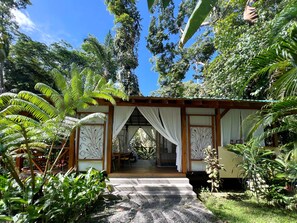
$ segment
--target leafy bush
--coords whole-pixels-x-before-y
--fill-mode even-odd
[[[146,160],[150,160],[155,158],[156,154],[156,149],[153,147],[138,147],[137,149],[136,147],[136,152],[140,159]]]
[[[218,190],[220,186],[221,181],[219,176],[219,172],[222,168],[223,170],[223,165],[219,163],[219,158],[218,158],[216,149],[209,146],[209,147],[206,148],[205,151],[206,156],[204,160],[206,163],[206,172],[208,175],[209,179],[207,182],[211,184],[211,192],[216,191],[218,192]]]
[[[282,150],[276,152],[270,149],[266,149],[260,146],[256,140],[251,140],[246,144],[230,145],[229,150],[239,154],[243,160],[241,164],[239,164],[243,171],[243,178],[246,179],[247,188],[258,200],[263,199],[270,204],[284,207],[288,209],[297,210],[297,180],[296,182],[297,174],[297,166],[295,161],[287,157]]]
[[[90,168],[87,173],[77,175],[74,173],[50,175],[44,183],[41,175],[35,177],[37,190],[32,195],[31,190],[24,190],[28,193],[24,193],[14,179],[2,177],[1,175],[0,180],[0,220],[3,220],[17,222],[74,222],[82,215],[84,215],[88,208],[98,200],[106,188],[106,177],[102,171],[100,172]],[[31,181],[28,178],[26,182]],[[28,183],[24,185],[30,185]]]

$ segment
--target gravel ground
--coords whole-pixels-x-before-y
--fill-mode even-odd
[[[172,223],[170,222],[179,223],[205,223],[218,222],[213,214],[208,210],[204,206],[198,199],[183,199],[180,197],[152,197],[148,198],[140,195],[128,197],[119,200],[108,200],[105,206],[101,205],[94,209],[92,214],[88,216],[88,218],[81,222],[93,223],[102,222],[133,223]]]

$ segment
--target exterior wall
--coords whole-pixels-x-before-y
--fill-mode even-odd
[[[219,147],[218,149],[218,153],[220,160],[220,164],[221,162],[224,166],[224,169],[226,170],[220,170],[220,177],[223,178],[240,178],[241,176],[241,171],[239,167],[237,166],[242,160],[242,158],[241,158],[234,153],[227,151],[225,147]]]
[[[205,171],[205,167],[206,165],[204,161],[205,154],[204,153],[204,149],[208,146],[215,147],[215,123],[214,121],[215,109],[211,108],[186,108],[187,122],[187,137],[188,159],[187,171]]]
[[[206,165],[201,154],[201,150],[207,146],[218,147],[218,153],[221,160],[220,162],[224,164],[226,171],[222,170],[219,175],[223,178],[236,178],[240,177],[240,169],[236,166],[241,160],[234,154],[228,151],[216,141],[220,140],[220,132],[223,136],[223,131],[225,131],[220,120],[220,114],[223,114],[227,109],[205,108],[189,107],[185,109],[186,116],[185,120],[186,124],[186,136],[184,137],[186,140],[186,149],[187,147],[185,158],[185,167],[183,167],[183,171],[205,171],[205,167]],[[100,159],[89,159],[78,156],[82,149],[81,143],[87,140],[81,136],[81,129],[78,129],[76,136],[76,164],[79,171],[85,171],[88,167],[93,167],[99,170],[108,169],[107,161],[109,160],[108,157],[107,144],[108,132],[108,117],[103,121],[97,120],[86,125],[93,128],[104,126],[104,132],[102,136],[103,137],[102,156]],[[96,112],[103,112],[108,116],[109,110],[109,106],[93,106],[86,110],[80,110],[79,113],[82,117],[85,115]],[[236,109],[228,109],[226,118],[229,112]],[[219,116],[217,116],[216,111],[219,111]],[[244,109],[242,110],[249,111]],[[222,141],[223,144],[223,137]]]
[[[107,144],[107,126],[108,116],[105,120],[97,119],[90,122],[80,127],[77,132],[76,139],[78,139],[76,145],[77,161],[77,165],[78,171],[86,171],[87,169],[92,167],[98,170],[106,169],[106,162],[107,150],[106,152]],[[99,112],[105,113],[107,115],[109,106],[91,106],[89,109],[77,111],[81,119],[83,117],[92,113]]]

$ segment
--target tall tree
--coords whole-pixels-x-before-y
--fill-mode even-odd
[[[216,22],[213,24],[214,38],[214,42],[217,53],[217,57],[207,66],[203,73],[204,81],[204,89],[206,96],[228,98],[243,98],[264,99],[269,97],[268,90],[270,82],[267,75],[264,75],[256,81],[252,82],[242,92],[242,88],[250,76],[250,68],[251,60],[264,48],[270,46],[273,41],[276,41],[276,36],[287,35],[283,26],[275,25],[280,18],[279,13],[291,0],[277,1],[260,0],[255,2],[253,6],[257,9],[258,19],[252,24],[243,20],[243,14],[245,7],[246,1],[239,0],[227,2],[220,0],[214,14]],[[286,16],[286,23],[287,23],[297,18],[290,18]]]
[[[4,63],[9,53],[9,46],[14,36],[17,32],[17,24],[13,18],[12,10],[17,9],[25,8],[28,4],[31,4],[29,0],[2,0],[0,3],[0,93],[4,92]]]
[[[114,40],[110,32],[106,36],[104,44],[100,43],[94,36],[90,36],[85,39],[83,45],[82,43],[82,48],[87,55],[86,55],[88,62],[88,66],[93,70],[97,72],[102,74],[106,79],[110,79],[115,82],[117,79],[117,66],[118,62],[116,56],[114,41]]]
[[[11,46],[10,55],[7,59],[5,65],[6,73],[6,77],[5,86],[6,90],[11,91],[17,92],[21,90],[28,90],[33,91],[36,83],[42,81],[48,84],[52,85],[53,81],[50,77],[49,72],[51,68],[50,63],[53,59],[50,52],[48,46],[42,43],[32,41],[30,38],[24,35],[20,35],[17,42]]]
[[[116,33],[114,41],[115,47],[116,56],[118,60],[118,67],[119,65],[118,75],[117,79],[124,85],[125,90],[128,95],[140,95],[137,76],[135,75],[134,70],[138,65],[137,50],[137,46],[139,41],[141,28],[140,23],[140,15],[138,10],[137,10],[135,1],[129,0],[106,0],[105,2],[107,6],[109,11],[115,16],[115,27]]]
[[[65,74],[65,76],[69,75],[71,68],[71,64],[75,63],[81,70],[88,66],[89,59],[82,52],[75,50],[67,43],[63,41],[52,44],[48,46],[46,44],[35,41],[23,34],[19,34],[17,41],[11,47],[10,54],[5,63],[6,75],[6,81],[5,86],[7,90],[17,92],[21,90],[25,90],[34,91],[34,85],[41,81],[53,87],[54,87],[54,82],[50,74],[51,69],[57,69]]]
[[[183,81],[185,77],[191,71],[194,79],[199,79],[204,66],[210,59],[214,51],[213,38],[208,28],[203,28],[203,31],[194,44],[187,48],[179,48],[179,38],[183,33],[182,31],[186,25],[187,18],[189,18],[195,7],[197,1],[191,0],[182,0],[177,11],[174,4],[171,0],[166,8],[161,5],[156,4],[151,10],[153,15],[149,29],[149,34],[147,38],[147,47],[152,52],[153,56],[152,60],[154,64],[155,71],[159,73],[159,79],[160,89],[156,93],[161,96],[178,97],[191,97],[199,95],[201,93],[194,90],[200,89],[196,81],[189,84],[184,84]],[[192,87],[192,91],[187,91],[187,87]],[[183,92],[187,92],[186,96]]]

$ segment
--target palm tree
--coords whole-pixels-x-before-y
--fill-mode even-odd
[[[20,187],[24,189],[24,185],[13,163],[11,158],[23,154],[28,161],[30,169],[31,181],[31,189],[34,195],[35,185],[33,166],[34,166],[33,153],[34,150],[43,150],[51,144],[44,172],[44,181],[50,164],[49,162],[54,144],[58,140],[66,142],[73,129],[78,126],[94,118],[104,118],[104,114],[97,113],[87,116],[80,120],[75,117],[77,108],[86,108],[92,105],[97,105],[99,101],[95,100],[99,98],[109,101],[114,105],[116,100],[112,97],[119,97],[127,100],[127,96],[121,91],[113,86],[113,82],[107,82],[104,78],[88,69],[86,69],[80,72],[77,66],[73,65],[70,73],[71,79],[69,80],[58,71],[54,69],[53,74],[58,91],[45,84],[40,83],[36,84],[35,89],[41,92],[42,96],[26,91],[22,91],[17,94],[7,93],[0,95],[0,105],[3,109],[0,113],[1,118],[0,123],[0,130],[2,150],[1,152],[2,160],[6,162],[8,169]],[[51,170],[59,158],[64,148],[65,142],[52,165]]]
[[[100,63],[100,67],[103,69],[103,77],[107,79],[111,79],[112,81],[116,81],[117,69],[117,62],[114,49],[114,42],[111,33],[109,32],[106,37],[105,40],[104,44],[101,44],[95,37],[91,36],[90,36],[84,40],[83,48],[88,54],[92,54],[95,58],[96,63]]]
[[[279,175],[282,181],[286,183],[286,185],[295,184],[297,179],[296,173],[297,153],[297,24],[296,20],[288,20],[288,18],[297,18],[296,0],[292,0],[275,19],[273,25],[272,29],[277,30],[282,30],[282,33],[286,33],[287,37],[275,38],[272,45],[253,60],[251,66],[251,71],[254,72],[250,79],[251,80],[255,79],[262,75],[266,75],[270,81],[270,90],[272,98],[279,99],[279,101],[275,101],[262,108],[263,109],[256,114],[248,119],[255,124],[251,132],[252,133],[261,125],[267,129],[261,137],[262,139],[277,134],[286,133],[289,135],[288,139],[284,141],[278,156],[276,160],[280,166]]]

